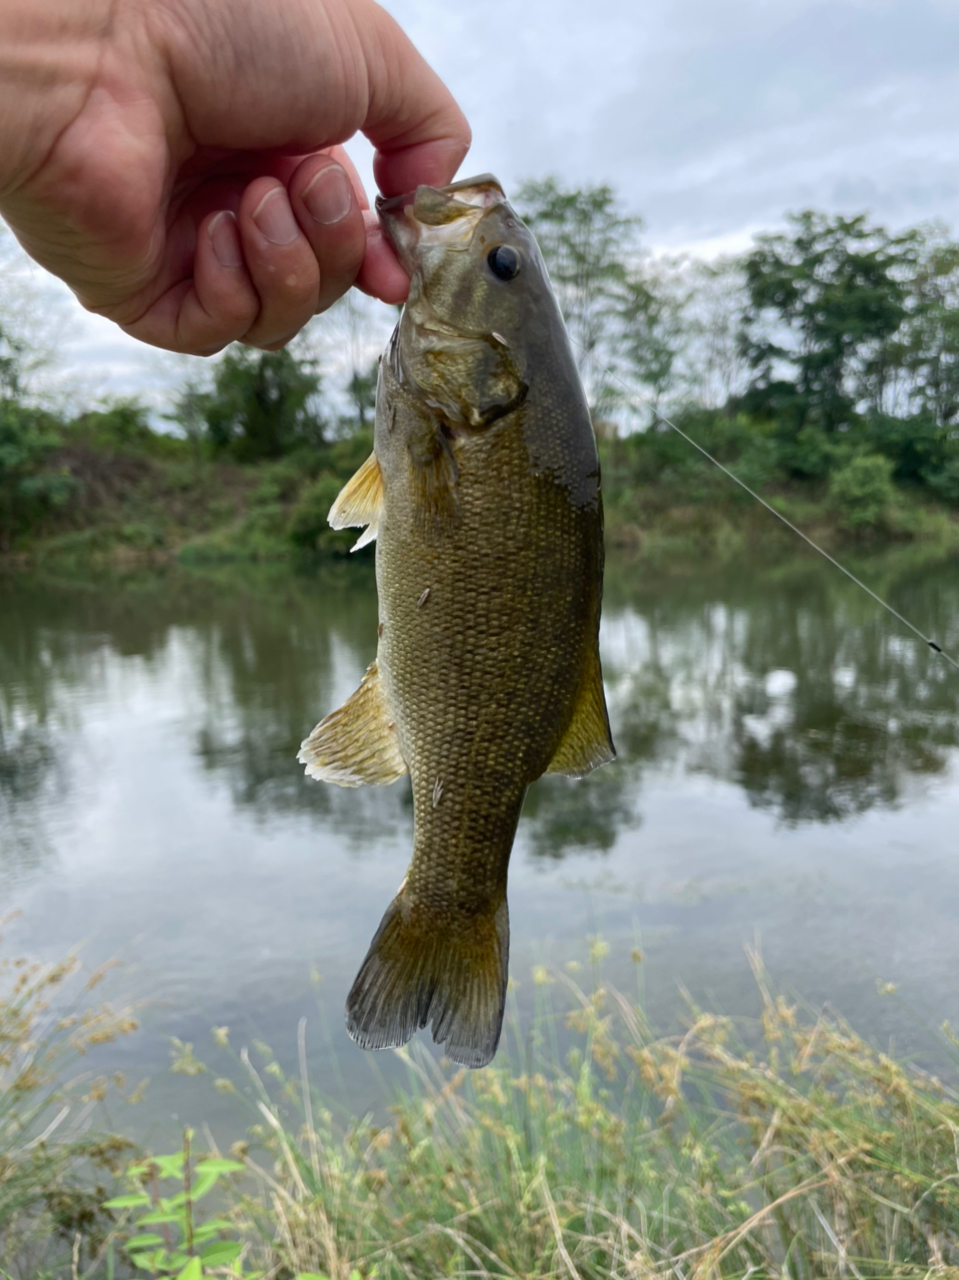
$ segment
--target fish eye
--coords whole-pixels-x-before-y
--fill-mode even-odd
[[[521,260],[518,251],[511,246],[503,244],[492,248],[487,256],[487,262],[494,275],[505,282],[511,280],[520,272]]]

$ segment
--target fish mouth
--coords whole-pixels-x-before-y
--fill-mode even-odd
[[[379,196],[376,201],[376,210],[385,232],[404,269],[412,276],[418,268],[422,251],[428,246],[440,246],[444,249],[464,249],[469,245],[477,223],[490,208],[506,202],[505,193],[494,175],[484,174],[439,188],[421,185],[414,191],[387,199]]]

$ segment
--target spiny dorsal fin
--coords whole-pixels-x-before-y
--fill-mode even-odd
[[[508,971],[509,928],[506,895],[483,916],[465,921],[459,929],[434,913],[425,903],[416,903],[404,883],[383,918],[349,994],[346,1009],[347,1032],[364,1049],[377,1049],[402,1045],[431,1021],[433,1038],[451,1060],[474,1068],[487,1065],[496,1052],[502,1026]]]
[[[324,718],[302,744],[297,759],[306,765],[306,772],[311,777],[345,786],[389,784],[408,771],[400,752],[395,729],[390,717],[375,660],[367,670],[358,688],[342,706]]]
[[[597,648],[589,661],[587,672],[579,693],[570,724],[546,772],[567,774],[576,777],[583,777],[597,767],[614,759],[616,754],[612,741],[604,693],[599,655]]]
[[[329,512],[328,522],[333,529],[368,526],[352,549],[354,551],[376,539],[383,500],[383,479],[378,460],[374,451],[341,490]]]

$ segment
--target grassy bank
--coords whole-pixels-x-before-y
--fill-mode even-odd
[[[23,510],[0,558],[7,566],[178,561],[194,564],[346,555],[356,536],[351,531],[335,532],[326,523],[327,512],[340,488],[366,457],[373,443],[369,428],[317,447],[297,449],[276,460],[244,463],[214,454],[196,442],[153,432],[136,413],[88,414],[64,430],[46,460],[47,492]],[[721,564],[763,549],[779,555],[799,546],[798,538],[681,440],[648,436],[600,441],[608,545],[658,563],[705,557]],[[832,550],[872,551],[909,542],[937,552],[959,548],[959,509],[933,500],[928,491],[869,475],[839,494],[827,480],[788,481],[779,476],[763,479],[746,458],[741,471],[770,503],[822,545]]]
[[[407,1054],[408,1082],[384,1115],[335,1121],[331,1110],[311,1094],[305,1071],[289,1079],[264,1045],[238,1055],[235,1079],[211,1082],[247,1107],[252,1124],[228,1155],[238,1164],[210,1164],[202,1148],[135,1165],[125,1188],[97,1186],[108,1207],[57,1220],[36,1161],[54,1161],[61,1185],[85,1154],[73,1143],[11,1141],[8,1124],[0,1173],[0,1272],[17,1280],[178,1273],[188,1252],[208,1251],[209,1265],[191,1264],[187,1276],[327,1276],[334,1280],[464,1277],[727,1277],[956,1276],[959,1259],[959,1095],[954,1086],[878,1052],[832,1010],[805,1010],[775,992],[756,955],[752,959],[762,1005],[758,1021],[736,1021],[690,1006],[683,1034],[662,1039],[647,1026],[640,1003],[602,983],[602,942],[593,941],[593,983],[583,986],[578,966],[533,970],[539,1012],[522,1026],[514,1016],[494,1066],[476,1074],[450,1068],[416,1049]],[[211,1086],[191,1046],[178,1046],[178,1068],[194,1076],[197,1091]],[[203,1190],[212,1190],[215,1211],[204,1212]],[[11,1210],[10,1187],[27,1187]],[[45,1235],[46,1251],[37,1263],[38,1232]],[[956,1044],[946,1027],[939,1048]],[[90,1190],[89,1174],[73,1182]]]
[[[316,448],[302,448],[277,459],[249,465],[215,453],[198,442],[151,431],[139,410],[123,408],[88,414],[60,429],[44,461],[44,485],[29,502],[22,497],[13,516],[9,514],[4,560],[13,565],[50,561],[113,562],[178,559],[197,561],[283,559],[307,552],[345,552],[356,538],[329,530],[325,516],[340,487],[371,451],[371,433],[361,431]]]

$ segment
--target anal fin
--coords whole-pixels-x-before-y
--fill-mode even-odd
[[[369,457],[341,490],[329,512],[328,522],[333,529],[366,526],[365,531],[351,550],[355,551],[376,538],[383,501],[383,477],[375,451]]]
[[[342,706],[325,717],[302,744],[297,759],[305,765],[308,776],[340,785],[353,787],[368,784],[388,785],[408,771],[400,752],[396,732],[390,717],[375,660],[367,670],[358,688]]]
[[[576,702],[571,721],[547,769],[546,773],[560,773],[575,777],[582,777],[601,765],[615,759],[616,753],[612,741],[603,685],[598,647],[591,656]]]

